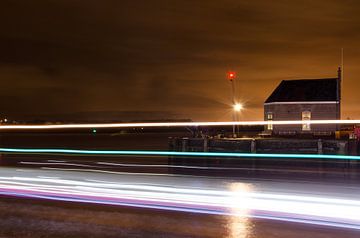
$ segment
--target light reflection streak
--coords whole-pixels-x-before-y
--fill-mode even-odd
[[[360,200],[334,198],[322,196],[295,194],[273,193],[259,191],[248,183],[231,183],[228,189],[192,187],[167,186],[159,184],[124,184],[120,182],[106,182],[78,181],[71,179],[64,179],[41,177],[11,177],[1,176],[0,181],[0,194],[31,198],[39,198],[62,201],[90,203],[151,208],[199,213],[228,215],[230,220],[231,232],[228,237],[245,237],[250,228],[248,218],[261,218],[331,226],[347,228],[360,229]]]
[[[238,125],[242,126],[261,125],[265,125],[269,124],[269,121],[224,121],[222,122],[165,122],[143,123],[106,123],[84,124],[67,124],[45,125],[0,125],[0,129],[7,129],[5,130],[14,129],[65,129],[98,128],[128,128],[151,127],[186,127],[209,126],[225,126]],[[360,124],[360,120],[311,120],[306,123],[313,124]],[[303,120],[289,120],[287,121],[271,121],[271,124],[276,125],[299,125],[303,124]]]
[[[81,167],[87,167],[92,168],[96,166],[91,165],[77,164],[73,163],[55,162],[48,162],[50,163],[42,162],[24,162],[20,161],[22,162],[18,162],[19,164],[30,165],[62,165],[66,166]]]
[[[325,159],[348,160],[360,160],[360,156],[339,155],[317,154],[273,154],[251,153],[218,152],[189,152],[167,151],[153,151],[131,150],[87,150],[65,149],[39,149],[17,148],[0,148],[0,153],[12,153],[45,154],[70,154],[105,155],[127,155],[160,156],[183,156],[206,157],[217,157],[258,158],[278,159],[282,158],[287,159],[295,158],[302,159]]]
[[[247,238],[250,233],[251,235],[251,224],[249,220],[250,213],[248,203],[249,205],[250,200],[249,196],[253,190],[252,186],[250,184],[240,183],[233,183],[228,187],[233,194],[232,198],[233,196],[231,207],[231,211],[234,215],[230,216],[229,221],[229,229],[230,233],[228,237],[231,238]]]
[[[49,168],[55,169],[58,168],[64,168],[56,166],[82,167],[86,167],[95,169],[99,172],[107,172],[111,173],[116,171],[107,170],[103,170],[105,169],[116,168],[165,168],[170,169],[174,168],[177,169],[204,170],[216,170],[223,171],[227,170],[238,171],[252,171],[275,172],[284,172],[284,169],[265,168],[241,167],[221,167],[199,166],[176,165],[162,164],[141,164],[123,163],[101,162],[96,162],[97,165],[100,165],[100,167],[95,165],[86,165],[78,163],[76,164],[72,163],[68,163],[65,161],[57,162],[57,160],[46,160],[49,162],[17,162],[20,164],[30,165],[53,166]],[[301,169],[291,169],[292,173],[306,173],[308,174],[317,173],[317,171]],[[337,173],[342,174],[341,172],[332,172],[333,175]],[[73,169],[77,171],[83,171],[78,169]],[[49,167],[43,167],[47,169]],[[110,167],[103,167],[108,166]]]

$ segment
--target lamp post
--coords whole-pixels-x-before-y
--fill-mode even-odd
[[[237,105],[235,101],[235,80],[236,76],[235,72],[231,71],[227,73],[227,77],[230,82],[231,82],[232,92],[232,101],[233,109],[234,109],[232,114],[233,120],[234,121],[236,121],[236,109],[238,109],[238,105],[236,108],[235,106]],[[233,137],[236,137],[235,126],[234,124],[232,129],[233,135]]]
[[[233,108],[235,116],[235,121],[239,121],[238,114],[243,108],[243,105],[239,103],[235,103],[233,106]],[[238,135],[239,133],[239,125],[237,125],[236,128],[236,134],[234,135]]]

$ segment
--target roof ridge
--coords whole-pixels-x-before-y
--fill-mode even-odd
[[[334,80],[339,78],[335,77],[335,78],[333,77],[331,78],[302,78],[286,79],[281,80],[284,81],[294,81],[307,80],[311,81],[320,80]]]
[[[282,102],[305,101],[338,101],[338,84],[337,82],[338,78],[319,78],[317,79],[302,79],[282,80],[275,89],[265,102],[265,103],[274,102]]]

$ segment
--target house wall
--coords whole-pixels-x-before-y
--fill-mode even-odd
[[[340,119],[340,108],[338,103],[334,103],[332,104],[264,104],[264,119],[267,120],[267,114],[271,112],[273,115],[273,121],[292,120],[302,120],[302,111],[311,111],[311,120],[333,120]],[[310,131],[302,131],[302,125],[273,125],[273,133],[277,134],[286,133],[292,134],[293,133],[315,133],[313,132],[322,133],[332,133],[336,131],[338,126],[336,125],[311,125]]]

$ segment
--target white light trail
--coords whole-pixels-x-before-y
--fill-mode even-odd
[[[212,122],[167,122],[135,123],[106,123],[84,124],[67,124],[45,125],[0,125],[0,130],[23,129],[41,129],[75,129],[98,128],[127,128],[150,127],[186,127],[209,126],[230,126],[235,125],[244,126],[267,125],[270,123],[274,125],[300,125],[305,122],[301,120],[289,120],[287,121],[234,121]],[[322,124],[360,124],[360,120],[310,120],[305,123],[317,125]]]
[[[360,229],[360,199],[336,198],[314,195],[310,192],[304,193],[287,193],[284,189],[281,193],[257,191],[253,187],[243,183],[231,183],[228,188],[205,188],[190,186],[185,188],[176,183],[171,186],[164,184],[125,184],[121,182],[105,182],[78,181],[74,179],[62,179],[42,177],[16,177],[0,176],[0,194],[14,196],[32,198],[39,198],[53,200],[125,206],[153,208],[158,209],[199,213],[261,218],[304,223],[339,227],[346,228]]]

